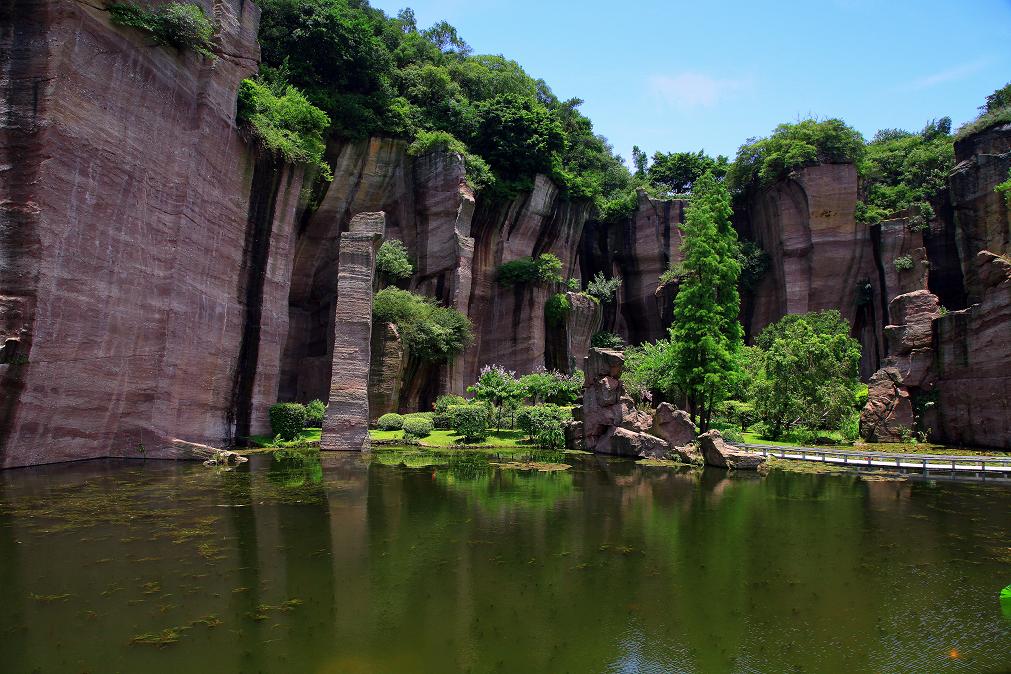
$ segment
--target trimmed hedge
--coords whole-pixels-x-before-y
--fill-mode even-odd
[[[377,425],[381,430],[388,431],[400,430],[404,428],[404,418],[402,415],[395,413],[388,413],[379,417],[377,421]]]
[[[443,395],[438,398],[434,405],[433,421],[436,429],[450,429],[452,426],[452,420],[451,407],[461,405],[467,404],[466,398],[456,395]]]
[[[405,438],[416,439],[421,439],[426,437],[431,434],[434,429],[434,425],[432,421],[426,418],[418,416],[409,416],[403,420],[403,427]]]
[[[452,429],[460,436],[464,442],[481,442],[487,438],[490,416],[488,406],[481,404],[469,404],[465,405],[458,405],[450,407],[452,418]]]
[[[283,440],[289,441],[298,438],[305,425],[307,417],[306,407],[298,403],[278,403],[271,406],[269,410],[269,417],[272,431],[275,437],[279,437]]]
[[[306,422],[306,427],[317,428],[321,428],[323,423],[327,406],[323,401],[316,399],[305,405],[307,415]]]

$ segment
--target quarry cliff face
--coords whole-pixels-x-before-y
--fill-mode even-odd
[[[411,354],[393,325],[372,325],[368,395],[370,416],[427,409],[440,393],[463,393],[485,364],[495,363],[522,374],[546,367],[568,371],[579,366],[598,330],[617,332],[632,344],[666,337],[676,285],[659,286],[662,271],[679,261],[685,201],[639,197],[637,210],[622,222],[602,224],[589,203],[568,200],[546,176],[536,176],[531,189],[509,198],[475,194],[467,184],[463,158],[446,151],[411,157],[403,139],[332,140],[326,154],[335,179],[324,187],[252,147],[235,123],[238,82],[256,72],[258,11],[253,3],[228,0],[203,5],[220,27],[214,60],[151,45],[139,32],[110,25],[106,10],[57,0],[18,0],[0,10],[0,46],[9,59],[1,73],[0,167],[0,467],[108,456],[176,457],[173,439],[223,446],[268,430],[267,408],[277,400],[327,399],[332,387],[335,339],[344,331],[337,305],[341,238],[357,214],[383,212],[386,239],[402,239],[417,269],[405,286],[466,314],[474,324],[475,342],[450,364],[424,363]],[[786,314],[838,308],[864,347],[863,378],[886,366],[865,425],[883,435],[897,424],[881,420],[904,404],[936,440],[1007,448],[1011,435],[1011,284],[1008,262],[1011,221],[1005,201],[992,191],[1011,167],[1011,128],[1004,125],[959,141],[950,193],[941,197],[927,231],[913,231],[903,217],[868,228],[855,222],[858,178],[852,164],[809,165],[753,197],[740,215],[740,234],[760,245],[770,258],[768,270],[744,296],[743,320],[750,336]],[[569,291],[570,312],[560,325],[545,321],[544,304],[562,285],[499,284],[495,272],[504,262],[545,253],[559,256],[565,278],[618,277],[623,281],[615,301],[601,305]],[[895,267],[899,257],[911,259],[912,268]]]
[[[214,60],[152,46],[141,32],[111,27],[107,12],[90,5],[53,0],[18,0],[5,6],[0,41],[6,62],[0,80],[3,102],[0,152],[4,175],[0,185],[0,466],[13,466],[101,456],[174,456],[170,438],[222,443],[265,429],[265,410],[277,395],[277,355],[286,333],[291,238],[302,173],[256,156],[239,135],[234,120],[237,83],[256,71],[258,8],[244,1],[205,2],[205,9],[221,27]]]

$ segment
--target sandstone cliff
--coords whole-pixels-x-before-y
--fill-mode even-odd
[[[0,139],[4,178],[0,183],[0,326],[3,349],[0,361],[0,466],[12,466],[102,456],[174,456],[170,438],[218,444],[265,428],[265,407],[274,401],[277,387],[277,353],[287,331],[288,250],[302,175],[255,156],[237,131],[234,118],[237,83],[256,71],[258,10],[252,3],[229,0],[202,3],[220,27],[213,60],[152,45],[142,32],[110,26],[107,12],[89,4],[51,0],[17,0],[0,8],[0,50],[7,61],[0,77],[4,111]]]

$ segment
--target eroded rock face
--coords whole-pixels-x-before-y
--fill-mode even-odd
[[[335,318],[336,331],[334,339],[330,392],[323,424],[320,448],[325,451],[362,451],[369,448],[369,394],[368,390],[371,353],[373,286],[375,271],[375,258],[385,230],[385,216],[382,212],[358,214],[352,219],[349,231],[341,235]]]
[[[624,428],[616,428],[612,437],[610,445],[611,454],[633,458],[666,458],[669,448],[668,442],[644,432],[638,432]]]
[[[682,447],[693,443],[696,439],[695,426],[687,412],[678,409],[669,403],[661,403],[657,408],[653,418],[653,424],[651,432],[665,440],[672,447]]]
[[[176,457],[172,439],[223,447],[239,436],[268,431],[266,408],[276,400],[278,349],[287,330],[287,289],[290,271],[290,238],[303,175],[256,156],[240,136],[234,120],[237,84],[256,71],[258,10],[254,4],[228,0],[201,3],[220,29],[215,61],[184,51],[155,47],[143,32],[110,26],[108,12],[99,6],[58,0],[20,0],[3,12],[8,22],[0,35],[2,116],[0,124],[0,164],[6,167],[0,186],[0,347],[0,467],[110,456]]]
[[[908,439],[914,431],[915,423],[912,404],[908,390],[904,385],[900,371],[894,367],[886,367],[875,373],[868,384],[868,401],[861,413],[860,426],[861,436],[871,442],[899,442]]]
[[[573,292],[565,293],[571,308],[562,324],[558,326],[546,325],[546,367],[569,374],[580,368],[589,351],[592,336],[599,330],[602,318],[601,305],[585,294]]]
[[[374,323],[372,327],[371,348],[371,360],[369,372],[368,394],[370,422],[374,423],[384,414],[397,412],[400,399],[400,392],[405,362],[405,349],[396,325],[388,323]]]
[[[749,335],[756,336],[765,327],[787,314],[837,309],[851,325],[863,348],[862,375],[867,378],[876,370],[885,354],[880,328],[883,323],[880,282],[870,230],[854,219],[858,185],[856,169],[852,164],[821,164],[800,169],[753,199],[749,205],[749,217],[754,241],[769,254],[769,267],[755,290],[748,318]],[[869,285],[867,292],[860,290]]]
[[[739,449],[725,443],[720,432],[716,430],[712,430],[698,436],[699,446],[706,465],[734,470],[758,470],[766,461],[764,456]]]

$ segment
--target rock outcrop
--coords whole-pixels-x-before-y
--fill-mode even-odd
[[[242,138],[234,120],[238,82],[256,72],[259,51],[256,41],[259,11],[253,3],[225,0],[201,3],[218,28],[213,62],[187,51],[152,46],[147,34],[111,25],[101,3],[21,0],[3,9],[0,143],[0,317],[0,466],[5,467],[107,456],[176,457],[175,439],[220,447],[251,433],[267,432],[266,408],[276,400],[279,347],[288,328],[287,291],[290,269],[290,242],[303,174],[257,155]]]
[[[625,395],[620,378],[624,362],[624,355],[619,351],[591,348],[584,367],[586,375],[583,403],[580,414],[584,437],[583,447],[588,451],[622,456],[664,458],[670,447],[667,442],[647,432],[652,426],[652,416],[636,409],[631,398]]]
[[[395,325],[387,323],[374,323],[372,327],[371,348],[371,358],[369,374],[368,393],[370,422],[374,423],[382,415],[398,411],[405,363],[405,351],[402,339]]]
[[[351,220],[350,230],[341,236],[337,292],[334,323],[335,329],[330,389],[323,423],[320,449],[326,451],[361,451],[369,448],[369,395],[368,391],[371,350],[373,291],[375,268],[375,258],[385,230],[385,213],[360,213]]]
[[[903,384],[903,377],[896,367],[886,367],[875,373],[868,384],[868,401],[861,413],[860,428],[862,437],[871,442],[895,442],[908,441],[913,435],[915,428],[915,421],[909,392]]]
[[[698,441],[705,463],[709,466],[734,470],[757,470],[765,464],[766,460],[764,456],[728,445],[723,439],[721,433],[715,429],[699,435]]]
[[[582,363],[589,351],[592,336],[599,330],[602,316],[601,304],[584,293],[565,292],[570,308],[563,322],[556,326],[548,324],[546,328],[546,368],[569,374],[582,367]]]

